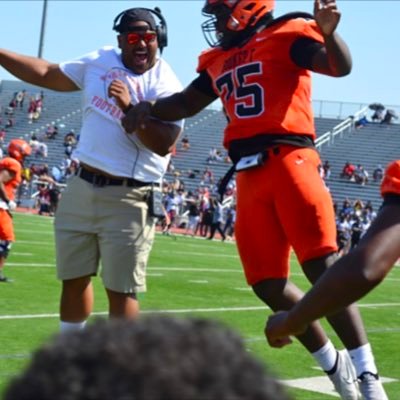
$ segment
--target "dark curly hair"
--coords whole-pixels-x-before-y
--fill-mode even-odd
[[[58,334],[49,342],[36,351],[31,362],[20,376],[13,379],[6,390],[4,400],[168,400],[187,400],[191,399],[218,400],[289,400],[282,387],[260,362],[247,352],[239,335],[229,328],[216,321],[198,318],[182,318],[154,315],[140,317],[137,321],[121,320],[97,320],[82,331]]]

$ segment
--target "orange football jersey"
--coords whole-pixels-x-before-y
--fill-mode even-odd
[[[0,160],[0,169],[6,169],[15,172],[15,177],[6,183],[4,184],[5,190],[7,195],[10,200],[14,200],[15,196],[15,191],[21,181],[21,177],[22,167],[18,161],[10,157],[6,157]]]
[[[312,109],[311,92],[311,71],[298,66],[290,59],[290,50],[293,43],[300,38],[309,38],[323,43],[322,35],[314,20],[307,20],[303,18],[296,18],[278,22],[268,27],[252,37],[250,41],[240,48],[236,47],[225,51],[220,48],[214,48],[207,50],[200,55],[197,71],[207,71],[213,82],[214,89],[222,101],[228,117],[229,121],[224,134],[224,144],[227,148],[232,140],[249,138],[261,134],[290,134],[315,136],[314,118]]]

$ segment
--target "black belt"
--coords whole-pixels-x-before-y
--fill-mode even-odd
[[[82,167],[80,167],[77,172],[76,175],[82,179],[94,185],[99,187],[108,186],[118,186],[137,187],[150,186],[155,184],[151,182],[144,182],[137,180],[133,178],[111,178],[107,176],[97,173],[88,170]],[[160,186],[157,183],[156,186]]]

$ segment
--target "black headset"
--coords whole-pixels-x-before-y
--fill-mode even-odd
[[[140,9],[148,11],[153,14],[159,19],[160,23],[156,27],[156,31],[159,49],[162,53],[163,48],[168,46],[167,23],[161,12],[160,8],[156,7],[154,10],[146,8],[142,8]],[[120,22],[122,18],[130,9],[124,11],[117,15],[113,22],[113,30],[120,32]]]

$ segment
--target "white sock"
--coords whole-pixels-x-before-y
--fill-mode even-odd
[[[66,332],[70,332],[82,330],[85,326],[86,325],[86,321],[80,322],[72,322],[60,321],[60,332],[64,333]]]
[[[352,350],[347,350],[350,356],[353,364],[356,370],[357,378],[365,372],[370,372],[377,375],[377,369],[372,351],[371,345],[368,343],[357,348]]]
[[[312,355],[314,358],[324,371],[330,371],[335,365],[338,356],[338,352],[337,351],[330,340],[328,340],[327,343],[316,352],[312,353]]]

